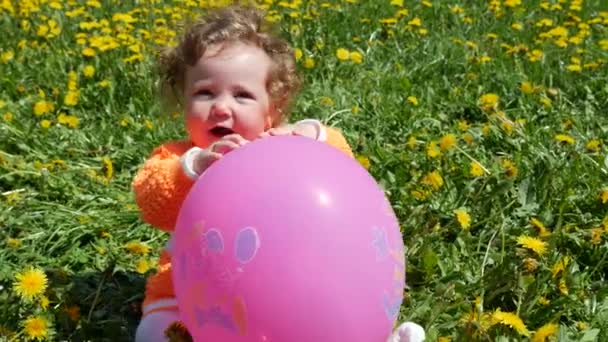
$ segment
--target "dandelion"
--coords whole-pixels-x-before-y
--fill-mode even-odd
[[[539,264],[537,260],[533,258],[525,258],[523,263],[524,267],[524,268],[528,273],[532,273],[538,268],[538,264]]]
[[[315,60],[313,58],[307,57],[304,62],[304,66],[306,69],[310,69],[314,68],[315,64]]]
[[[543,51],[541,50],[535,49],[528,53],[528,60],[531,62],[537,62],[541,60],[544,55]]]
[[[513,178],[517,177],[518,173],[518,169],[515,164],[511,161],[507,159],[503,159],[501,163],[507,177],[509,178]]]
[[[469,168],[469,172],[470,176],[475,177],[479,177],[483,176],[485,172],[482,166],[479,162],[473,161],[470,164]]]
[[[67,106],[74,106],[77,104],[78,104],[79,99],[79,95],[80,95],[78,90],[71,90],[67,92],[64,98],[64,104]]]
[[[533,251],[538,255],[541,256],[545,254],[547,249],[547,243],[539,239],[534,237],[530,237],[526,235],[522,235],[517,238],[517,244],[523,247]]]
[[[3,120],[7,122],[11,122],[13,119],[13,114],[10,112],[5,112],[3,115]]]
[[[96,51],[93,48],[87,47],[82,50],[82,55],[86,57],[93,57],[96,55]]]
[[[350,56],[350,54],[348,50],[343,48],[338,48],[336,51],[336,56],[339,60],[344,61],[348,60]]]
[[[498,95],[494,93],[486,93],[488,94],[483,94],[479,99],[480,106],[481,106],[483,110],[487,112],[492,111],[497,109],[498,105],[498,103],[500,99]]]
[[[83,69],[83,75],[88,78],[90,78],[94,76],[96,70],[94,69],[96,68],[91,65],[86,65]]]
[[[296,60],[297,61],[298,61],[303,57],[303,53],[301,49],[300,48],[296,48],[294,51],[294,56]]]
[[[545,96],[542,96],[539,100],[540,103],[547,109],[551,108],[552,106],[552,100]]]
[[[35,103],[33,108],[35,116],[40,116],[44,114],[48,113],[54,110],[54,105],[50,102],[42,100]]]
[[[471,222],[471,218],[467,210],[460,208],[462,209],[458,209],[454,210],[454,212],[456,219],[463,230],[467,230],[470,228]]]
[[[602,240],[602,236],[603,230],[601,227],[599,227],[591,230],[591,244],[594,245],[598,245],[600,244]]]
[[[148,261],[144,259],[140,259],[137,263],[135,267],[135,269],[138,273],[143,274],[147,272],[151,267],[149,262]]]
[[[40,125],[43,129],[47,129],[50,128],[50,127],[52,123],[50,120],[44,119],[45,120],[41,120],[39,124],[40,124]]]
[[[416,17],[409,21],[408,22],[408,26],[415,27],[420,27],[422,26],[422,22],[420,18],[418,17]]]
[[[540,220],[536,218],[531,218],[529,223],[535,228],[539,231],[539,235],[542,237],[545,237],[550,235],[551,234]]]
[[[523,24],[519,22],[516,22],[511,25],[512,30],[513,29],[519,31],[523,30]]]
[[[41,340],[46,339],[49,334],[49,323],[44,317],[38,316],[29,316],[23,324],[24,332],[30,339]]]
[[[530,94],[534,93],[535,89],[533,85],[529,81],[525,81],[521,83],[520,87],[520,91],[525,94]]]
[[[35,297],[41,295],[46,289],[48,280],[45,274],[42,270],[38,268],[31,267],[27,270],[22,272],[15,275],[15,280],[13,284],[14,289],[18,295],[27,301],[31,301]]]
[[[65,113],[60,113],[57,119],[59,124],[65,125],[71,128],[75,128],[78,126],[79,122],[80,121],[78,117],[70,115],[66,115]]]
[[[146,255],[149,253],[150,249],[147,245],[140,242],[135,241],[131,241],[133,242],[130,242],[125,245],[125,249],[129,252],[133,254]]]
[[[539,328],[534,334],[531,339],[532,342],[545,342],[551,337],[555,335],[558,329],[558,325],[554,323],[548,323]]]
[[[425,175],[422,179],[422,184],[424,184],[430,186],[435,190],[439,189],[443,186],[444,182],[444,181],[439,171],[435,170]]]
[[[540,297],[538,301],[539,304],[543,306],[547,306],[551,303],[550,302],[546,297]]]
[[[564,295],[568,295],[569,291],[568,287],[567,286],[566,280],[562,277],[559,281],[558,286],[558,288],[561,294]]]
[[[552,278],[556,278],[559,274],[565,271],[570,262],[570,257],[567,256],[563,256],[552,266],[551,270],[552,276]]]
[[[10,50],[0,54],[0,61],[4,64],[6,64],[14,58],[14,52],[11,50]]]
[[[414,96],[408,96],[407,99],[407,101],[411,104],[415,106],[418,106],[419,103],[417,98]]]
[[[6,239],[6,244],[8,247],[12,249],[16,249],[20,247],[21,245],[21,240],[14,238],[10,238],[10,237]]]
[[[608,188],[607,188],[600,190],[599,198],[602,203],[603,204],[604,204],[608,203]]]
[[[40,307],[44,310],[46,310],[48,307],[50,303],[49,299],[45,296],[41,296],[40,301]]]
[[[587,151],[592,153],[599,152],[601,143],[601,141],[597,139],[591,139],[593,140],[589,140],[586,144],[586,149]]]
[[[365,156],[361,155],[356,157],[357,160],[360,164],[361,165],[367,170],[369,169],[371,164],[369,158],[368,158]]]
[[[493,324],[500,324],[508,326],[517,331],[521,335],[525,336],[529,336],[530,334],[524,323],[520,317],[515,313],[503,312],[499,309],[492,314],[492,320]]]
[[[430,141],[427,146],[426,153],[429,158],[435,158],[441,155],[441,151],[440,148],[435,141]]]
[[[472,145],[474,142],[474,136],[470,133],[466,133],[462,135],[462,139],[469,145]]]
[[[440,138],[439,145],[442,151],[447,151],[453,149],[456,144],[457,140],[455,135],[450,133],[451,134],[447,134]]]
[[[409,137],[407,143],[406,141],[406,146],[410,149],[415,149],[417,145],[417,141],[416,137],[412,135],[412,136]]]
[[[354,51],[350,53],[350,60],[354,62],[356,64],[361,64],[363,60],[363,58],[362,54],[356,51]]]

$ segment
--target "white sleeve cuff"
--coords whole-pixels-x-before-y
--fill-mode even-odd
[[[199,175],[194,170],[193,165],[195,153],[201,151],[201,148],[195,146],[191,148],[182,155],[180,159],[181,165],[184,172],[190,179],[194,180],[198,179]]]
[[[324,125],[322,125],[320,121],[315,119],[305,119],[295,123],[295,125],[300,124],[309,124],[314,125],[317,129],[317,136],[316,140],[318,141],[325,142],[327,139],[327,135],[326,130]]]

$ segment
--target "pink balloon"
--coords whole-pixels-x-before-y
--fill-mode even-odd
[[[257,140],[228,154],[210,168],[194,185],[182,207],[174,234],[173,279],[181,318],[196,341],[261,341],[280,342],[341,341],[385,342],[390,334],[400,309],[405,281],[404,247],[398,223],[389,203],[373,178],[357,162],[334,147],[304,137],[280,136]]]

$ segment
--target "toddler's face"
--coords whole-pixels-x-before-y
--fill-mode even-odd
[[[187,68],[185,82],[186,126],[191,139],[195,145],[204,148],[226,135],[236,133],[248,140],[252,140],[271,126],[270,103],[270,97],[266,88],[268,76],[272,61],[263,50],[255,46],[239,42],[225,46],[221,50],[219,45],[210,47],[194,66]]]

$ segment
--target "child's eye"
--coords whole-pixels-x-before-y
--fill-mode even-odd
[[[200,96],[207,96],[205,97],[213,96],[213,94],[210,90],[206,89],[201,89],[196,91],[195,95]]]
[[[252,95],[251,93],[244,91],[238,91],[237,93],[236,91],[235,97],[238,98],[250,99],[254,99],[253,93]]]

